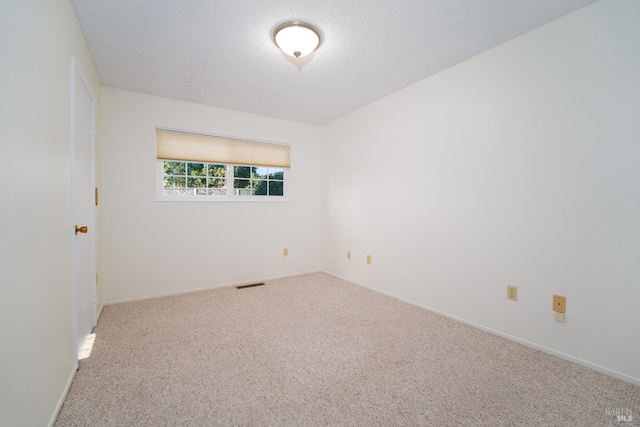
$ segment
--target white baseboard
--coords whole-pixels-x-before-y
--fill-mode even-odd
[[[485,326],[441,311],[376,288],[354,281],[326,271],[322,271],[322,273],[344,280],[385,295],[409,304],[423,309],[482,330],[543,352],[580,365],[633,384],[640,386],[640,378],[636,378],[622,373],[584,360],[534,343],[496,330]]]
[[[61,396],[58,402],[50,420],[48,424],[49,427],[53,426],[60,412],[73,381],[77,370],[74,366]]]
[[[179,295],[215,289],[239,286],[250,284],[263,282],[297,276],[322,272],[319,270],[314,270],[312,271],[307,271],[294,273],[278,276],[266,278],[262,278],[222,284],[199,288],[186,290],[177,291],[151,295],[104,302],[103,306],[112,305],[121,303],[137,301],[163,297]]]

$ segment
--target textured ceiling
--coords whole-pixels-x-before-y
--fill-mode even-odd
[[[314,124],[325,123],[595,1],[593,0],[268,0],[72,0],[102,83],[106,86],[235,110]],[[272,31],[279,23],[299,19],[313,24],[320,30],[323,40],[320,47],[302,67],[285,58],[272,41]]]

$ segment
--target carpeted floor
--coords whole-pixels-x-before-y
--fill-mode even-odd
[[[243,289],[228,288],[104,307],[96,332],[96,339],[91,356],[83,360],[55,425],[60,426],[565,426],[637,426],[640,415],[640,388],[349,283],[321,273],[267,282],[266,286]],[[615,409],[631,410],[633,422],[616,421]]]

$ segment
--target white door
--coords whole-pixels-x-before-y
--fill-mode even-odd
[[[74,304],[76,351],[76,364],[84,349],[92,342],[90,335],[95,324],[96,308],[95,239],[94,149],[93,151],[95,129],[94,122],[94,100],[74,61],[72,61],[72,139],[71,144],[72,230],[73,235],[72,248],[72,257]]]

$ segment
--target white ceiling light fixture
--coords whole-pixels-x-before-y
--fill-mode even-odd
[[[320,34],[318,30],[308,23],[297,21],[291,21],[279,25],[274,31],[274,40],[277,46],[287,55],[297,58],[303,57],[315,51],[320,44]]]

